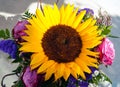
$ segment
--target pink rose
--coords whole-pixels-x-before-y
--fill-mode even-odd
[[[100,52],[100,60],[103,64],[107,65],[111,65],[113,62],[115,56],[115,52],[113,43],[107,38],[104,38],[101,44],[97,47],[97,51]]]
[[[18,22],[13,29],[13,36],[15,40],[16,38],[16,41],[21,42],[24,40],[20,37],[22,36],[25,36],[27,34],[23,31],[27,29],[25,26],[27,24],[29,24],[27,20],[22,20],[24,21],[18,21]]]

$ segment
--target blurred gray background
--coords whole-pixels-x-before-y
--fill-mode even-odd
[[[33,12],[37,6],[36,2],[38,1],[36,0],[0,0],[0,29],[4,29],[7,28],[11,30],[12,30],[14,26],[17,22],[19,20],[20,16],[26,9],[30,8],[31,10],[31,12]],[[113,26],[112,33],[113,35],[118,36],[120,37],[120,9],[119,11],[120,5],[119,7],[120,1],[118,0],[59,0],[59,4],[58,2],[59,7],[62,3],[74,3],[76,7],[77,6],[78,6],[82,8],[87,7],[89,7],[93,9],[96,13],[100,7],[101,8],[109,12],[112,17]],[[116,56],[113,65],[107,68],[101,67],[102,70],[109,76],[113,83],[113,87],[120,87],[120,45],[120,38],[114,39],[115,38],[110,38],[114,44],[114,45],[116,52]],[[1,78],[6,74],[11,73],[11,71],[17,67],[17,64],[11,64],[11,60],[8,60],[7,57],[8,55],[0,51],[0,80],[1,82]],[[17,77],[13,76],[5,79],[5,83],[7,83],[7,86],[10,87],[10,86],[14,80],[15,81],[16,78]],[[57,0],[42,0],[42,2],[52,4]]]

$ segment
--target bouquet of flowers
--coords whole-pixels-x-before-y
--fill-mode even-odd
[[[111,36],[110,32],[112,24],[111,21],[111,17],[105,13],[103,15],[100,11],[98,17],[94,17],[94,12],[91,8],[86,8],[82,9],[76,8],[72,5],[69,4],[65,5],[63,4],[59,9],[56,3],[52,6],[46,5],[37,8],[35,14],[30,13],[27,11],[13,28],[12,33],[7,29],[5,30],[0,30],[0,50],[9,54],[9,58],[14,59],[12,63],[18,63],[18,67],[14,70],[12,74],[8,74],[13,76],[13,74],[18,76],[18,80],[14,82],[13,87],[99,87],[99,85],[105,82],[112,84],[110,80],[98,67],[102,64],[106,66],[112,65],[115,56],[115,52],[113,44],[107,37]],[[2,79],[1,86],[6,87],[3,81],[5,77]]]

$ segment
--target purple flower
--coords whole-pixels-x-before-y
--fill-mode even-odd
[[[68,82],[67,87],[78,87],[76,86],[84,87],[88,87],[88,82],[86,81],[77,80],[72,76],[70,76],[68,80]]]
[[[17,45],[14,40],[1,40],[0,43],[0,50],[2,50],[4,52],[8,53],[11,57],[15,59],[17,56],[17,49],[18,51]]]
[[[71,74],[70,77],[69,76],[67,87],[76,87],[77,83],[77,81]]]
[[[22,42],[24,40],[20,37],[23,36],[28,35],[23,31],[27,29],[25,25],[29,24],[27,20],[23,20],[25,21],[18,21],[18,22],[13,29],[13,37],[17,40],[15,41]]]
[[[111,26],[112,24],[112,20],[110,15],[107,15],[109,14],[105,11],[103,12],[102,13],[100,9],[99,13],[99,17],[97,19],[97,24],[100,25]]]
[[[89,67],[91,71],[91,74],[85,73],[86,79],[87,80],[91,80],[92,78],[92,74],[96,71],[94,70],[98,70],[97,69],[93,67]]]
[[[42,82],[44,81],[44,75],[41,74],[37,75],[37,71],[35,70],[31,70],[29,66],[25,69],[25,70],[22,77],[22,80],[25,86],[26,87],[39,87]]]
[[[81,87],[88,87],[89,83],[85,81],[81,81],[81,83],[79,80],[78,85]]]
[[[98,70],[97,69],[93,67],[89,67],[91,70],[91,74],[85,73],[86,79],[87,80],[79,80],[75,79],[72,75],[69,77],[67,87],[77,87],[77,85],[81,87],[88,87],[89,83],[88,84],[88,80],[91,80],[92,78],[92,74],[96,71],[94,70]]]
[[[77,12],[78,15],[81,11],[86,10],[86,14],[88,14],[92,16],[94,15],[94,11],[92,9],[88,8],[86,8],[78,10],[78,14]]]

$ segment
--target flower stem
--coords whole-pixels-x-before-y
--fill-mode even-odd
[[[11,74],[7,74],[4,76],[3,77],[1,81],[1,85],[2,87],[6,87],[7,86],[3,83],[5,78],[12,75],[18,75],[15,73],[9,73]]]

